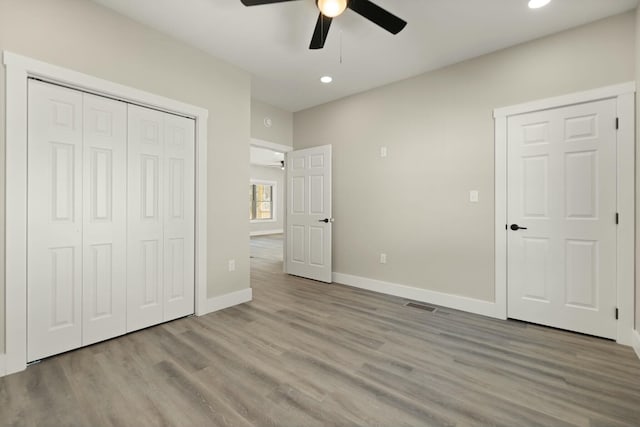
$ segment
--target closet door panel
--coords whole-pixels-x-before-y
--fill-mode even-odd
[[[121,102],[84,93],[84,125],[83,224],[83,345],[87,345],[126,333],[126,279],[127,251],[126,235],[127,155],[127,105]]]
[[[80,92],[36,81],[30,79],[28,99],[28,262],[27,303],[28,329],[27,350],[28,362],[80,347],[82,335],[82,197],[82,127],[83,119],[82,96]]]
[[[165,142],[164,195],[165,199],[164,226],[164,306],[164,321],[170,320],[194,313],[194,230],[195,200],[195,160],[194,156],[195,144],[195,122],[191,119],[165,114]]]
[[[164,191],[164,113],[142,107],[128,105],[128,254],[127,277],[127,332],[150,326],[163,321],[164,278],[163,263]]]

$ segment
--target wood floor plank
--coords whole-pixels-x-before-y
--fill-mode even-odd
[[[279,426],[554,426],[603,427],[640,426],[640,363],[633,350],[610,341],[517,321],[503,321],[440,307],[433,313],[404,306],[407,300],[335,284],[331,285],[282,274],[282,235],[251,238],[251,279],[254,301],[201,317],[188,317],[47,359],[22,372],[0,379],[0,426]]]

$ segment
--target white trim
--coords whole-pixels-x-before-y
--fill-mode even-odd
[[[341,273],[333,272],[333,281],[336,283],[380,293],[432,304],[486,316],[497,318],[502,318],[498,306],[493,302],[470,298],[457,295],[438,292],[409,286]]]
[[[4,354],[0,354],[0,377],[6,375],[6,355]]]
[[[25,72],[27,76],[42,78],[48,81],[72,87],[80,90],[108,96],[121,97],[123,101],[135,103],[140,105],[163,110],[172,113],[198,118],[208,117],[208,110],[203,108],[123,85],[65,68],[13,53],[8,51],[3,51],[3,62],[7,68],[11,67]]]
[[[216,297],[207,299],[205,311],[200,315],[210,313],[251,301],[252,299],[252,288],[248,288],[233,292]]]
[[[618,96],[635,92],[636,86],[634,81],[604,87],[550,98],[542,99],[506,107],[496,108],[493,114],[494,118],[503,117],[549,109],[605,99],[613,98]]]
[[[283,234],[284,230],[282,229],[274,229],[270,230],[264,230],[254,231],[250,232],[250,236],[259,236],[277,234]]]
[[[207,294],[207,133],[208,110],[129,87],[4,51],[3,62],[6,67],[6,259],[5,281],[6,293],[6,356],[6,375],[26,368],[26,279],[27,261],[26,257],[27,209],[27,154],[27,78],[31,76],[93,93],[117,98],[129,102],[195,118],[196,128],[196,233],[196,266],[195,313],[202,316],[208,307]]]
[[[507,319],[507,235],[505,229],[505,225],[507,221],[507,150],[506,142],[507,138],[507,121],[506,117],[499,117],[495,119],[495,171],[495,188],[494,192],[495,212],[495,253],[494,257],[495,267],[495,303],[502,319]],[[503,143],[498,143],[498,141],[506,141]]]
[[[26,67],[12,66],[6,65],[6,124],[5,197],[5,299],[5,375],[26,369],[26,315],[27,215],[27,181],[26,177],[27,159],[27,90]],[[4,55],[5,65],[9,58],[6,51]]]
[[[621,344],[630,345],[634,324],[635,309],[634,305],[635,297],[635,180],[635,96],[633,92],[617,95],[617,116],[619,120],[619,127],[617,135],[617,211],[620,215],[617,230],[617,306],[619,310],[619,316],[617,324],[617,342]]]
[[[635,351],[639,359],[640,357],[640,333],[636,330],[632,331],[631,344]]]
[[[616,341],[621,344],[631,345],[634,316],[634,300],[635,250],[634,246],[635,226],[635,142],[634,134],[635,124],[634,100],[635,81],[602,88],[500,108],[494,109],[495,127],[495,286],[496,304],[500,313],[507,314],[507,240],[505,226],[507,222],[507,120],[509,116],[605,99],[617,99],[617,115],[620,120],[620,128],[617,133],[618,148],[617,159],[617,197],[620,222],[617,230],[617,304],[619,311]]]
[[[195,314],[199,316],[204,314],[205,310],[208,291],[208,284],[207,267],[208,263],[207,252],[208,239],[207,200],[208,196],[207,181],[208,156],[207,151],[208,142],[207,133],[208,111],[204,110],[207,114],[200,119],[196,119],[197,126],[196,145],[196,150],[195,154],[197,159],[196,170],[196,207],[195,238],[196,242],[195,253],[196,294],[195,303]]]
[[[275,143],[268,141],[255,138],[251,138],[250,142],[250,146],[265,148],[278,152],[283,153],[289,152],[293,150],[293,147],[286,145]]]

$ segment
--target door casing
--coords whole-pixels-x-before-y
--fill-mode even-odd
[[[619,312],[616,341],[621,344],[631,345],[634,326],[635,224],[635,82],[628,82],[587,91],[500,108],[494,110],[495,138],[495,302],[498,316],[507,319],[507,201],[507,120],[509,116],[607,99],[616,99],[619,128],[617,132],[617,211],[619,215],[619,223],[617,227],[617,305]]]

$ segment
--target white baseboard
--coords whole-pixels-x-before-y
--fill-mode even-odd
[[[217,311],[237,305],[248,302],[252,300],[252,288],[248,288],[241,290],[226,294],[216,297],[207,299],[204,312],[198,315],[203,315]]]
[[[498,305],[493,302],[481,300],[450,294],[433,291],[404,285],[346,274],[334,272],[333,277],[334,282],[354,287],[413,300],[432,304],[482,315],[502,319]]]
[[[0,377],[5,376],[6,374],[6,354],[0,354]]]
[[[634,349],[638,357],[640,358],[640,333],[637,329],[632,332],[632,346]]]
[[[266,230],[254,231],[250,232],[250,236],[257,236],[266,235],[277,234],[281,234],[283,233],[283,229],[274,229],[272,230]]]

